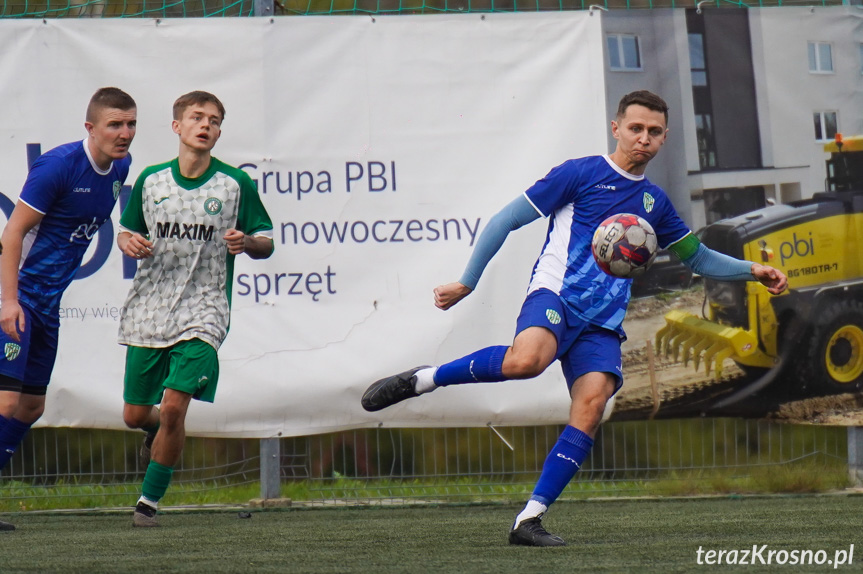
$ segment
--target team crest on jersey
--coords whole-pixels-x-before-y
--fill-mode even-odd
[[[652,211],[655,201],[654,197],[648,193],[646,191],[643,196],[643,205],[647,213],[649,213]]]
[[[546,316],[551,324],[556,325],[560,323],[562,319],[559,313],[555,310],[551,309],[546,309]]]
[[[21,348],[18,344],[9,342],[11,343],[6,343],[4,350],[5,356],[8,361],[12,361],[16,359],[19,355]]]
[[[115,202],[118,198],[122,187],[122,183],[118,180],[113,183],[113,195]]]
[[[211,215],[215,215],[219,213],[222,208],[222,204],[221,200],[217,198],[211,197],[206,200],[204,204],[204,208],[207,213]]]

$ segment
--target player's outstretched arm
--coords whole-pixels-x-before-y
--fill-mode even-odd
[[[471,293],[472,289],[459,282],[455,282],[439,286],[434,289],[435,306],[442,310],[446,310],[452,307]]]
[[[751,267],[752,276],[761,283],[767,287],[768,291],[773,294],[778,294],[784,291],[787,287],[787,277],[783,272],[775,268],[757,263],[753,263]]]
[[[694,271],[706,277],[726,281],[757,280],[767,287],[769,292],[773,294],[779,294],[787,288],[787,277],[780,271],[772,267],[753,262],[742,260],[714,251],[701,244],[694,235],[691,234],[676,244],[671,245],[669,249]]]
[[[523,194],[514,200],[500,211],[490,218],[484,230],[480,234],[466,268],[458,283],[471,290],[475,289],[483,271],[489,262],[502,246],[509,233],[539,218],[540,214],[527,199]]]
[[[236,255],[246,253],[251,259],[265,259],[272,255],[274,248],[273,239],[263,236],[247,235],[240,231],[235,229],[229,229],[224,237],[227,244],[229,253]]]

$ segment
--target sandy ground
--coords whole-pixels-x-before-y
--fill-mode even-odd
[[[769,415],[770,420],[801,424],[816,424],[842,426],[863,426],[863,394],[857,393],[846,393],[837,395],[805,399],[784,403],[779,408]]]
[[[677,400],[673,416],[702,416],[704,403],[694,403],[687,411],[686,401],[679,398],[697,391],[700,397],[707,395],[725,396],[749,382],[727,383],[743,374],[732,361],[726,360],[723,366],[724,387],[704,370],[704,365],[696,372],[692,363],[687,366],[655,353],[655,372],[658,394],[652,392],[648,365],[647,342],[653,343],[657,331],[665,325],[664,314],[673,309],[684,310],[700,317],[704,297],[702,288],[696,287],[688,291],[668,296],[637,299],[632,301],[624,325],[628,339],[622,346],[623,354],[624,386],[616,398],[612,420],[647,419],[656,409],[656,416],[661,416]],[[848,426],[863,426],[863,393],[851,393],[816,397],[780,398],[783,381],[776,381],[760,395],[753,395],[739,414],[732,412],[731,416],[748,416],[798,424],[818,424]]]
[[[653,345],[656,333],[665,325],[664,314],[671,310],[682,310],[700,316],[704,297],[702,288],[697,287],[688,291],[666,296],[636,299],[631,302],[624,326],[628,338],[622,346],[623,356],[624,387],[618,394],[615,407],[615,417],[619,418],[624,411],[652,411],[656,403],[651,385],[647,344]],[[685,366],[669,357],[662,356],[654,347],[654,368],[660,408],[663,402],[689,388],[714,384],[713,373],[706,373],[703,363],[697,372],[692,362]],[[727,360],[723,371],[730,376],[740,373],[733,362]]]

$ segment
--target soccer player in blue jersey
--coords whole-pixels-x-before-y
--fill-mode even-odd
[[[645,90],[623,96],[610,129],[617,142],[614,153],[571,160],[562,163],[495,215],[481,234],[461,280],[434,289],[435,305],[446,311],[474,290],[486,265],[502,245],[509,232],[542,217],[550,218],[546,241],[535,266],[511,346],[492,346],[437,367],[417,367],[371,384],[361,401],[367,411],[376,411],[443,386],[536,377],[556,360],[560,361],[572,397],[568,424],[549,454],[531,498],[515,520],[509,533],[509,543],[532,546],[563,546],[565,541],[543,529],[541,518],[587,458],[607,402],[622,385],[621,343],[625,336],[621,326],[629,300],[631,280],[606,275],[595,263],[590,250],[593,232],[605,218],[618,213],[635,213],[650,222],[661,246],[667,247],[692,269],[703,276],[726,280],[758,280],[776,295],[787,287],[787,279],[781,271],[754,262],[737,260],[706,248],[680,219],[664,191],[644,178],[645,168],[667,139],[668,106],[659,96]]]
[[[135,101],[119,88],[107,87],[99,90],[93,95],[87,108],[84,126],[88,134],[86,139],[62,145],[45,153],[34,162],[12,213],[2,234],[3,249],[0,258],[0,365],[0,470],[9,461],[23,437],[44,411],[46,393],[57,353],[60,302],[62,295],[74,277],[90,242],[100,227],[109,219],[130,167],[129,149],[136,132],[137,110]],[[0,529],[14,529],[3,522]]]

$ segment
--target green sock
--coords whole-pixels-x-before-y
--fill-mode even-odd
[[[165,466],[153,460],[151,460],[148,466],[143,483],[143,495],[148,499],[157,502],[163,497],[171,481],[174,468]]]
[[[157,424],[151,427],[141,427],[141,430],[148,434],[155,434],[158,430],[160,426],[159,422]]]

